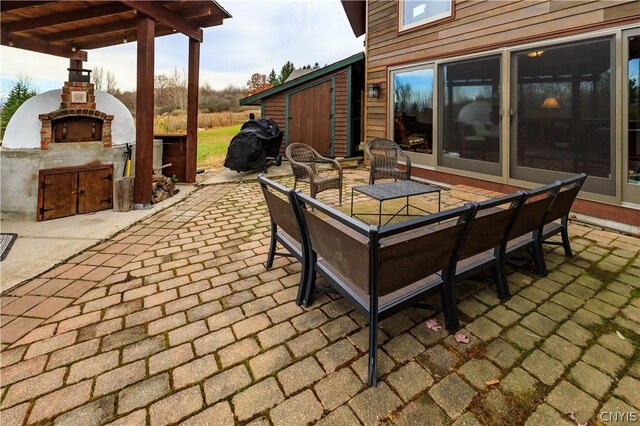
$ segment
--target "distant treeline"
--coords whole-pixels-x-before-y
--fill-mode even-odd
[[[186,110],[187,102],[187,85],[188,81],[186,70],[180,70],[176,68],[170,73],[156,75],[154,79],[154,115],[159,115]],[[240,111],[239,100],[246,95],[246,89],[230,85],[220,90],[213,89],[207,81],[199,89],[199,112]],[[113,95],[124,103],[127,108],[134,114],[136,106],[136,91],[123,91],[119,89],[114,74],[110,71],[106,71],[96,66],[92,73],[92,80],[97,90],[103,90]]]

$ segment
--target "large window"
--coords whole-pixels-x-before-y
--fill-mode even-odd
[[[400,0],[400,29],[402,30],[411,28],[448,17],[452,15],[452,0]]]
[[[640,36],[636,36],[628,38],[628,60],[627,64],[628,70],[627,76],[628,94],[628,107],[627,111],[628,129],[628,156],[627,179],[629,184],[640,185]]]
[[[442,99],[439,119],[441,139],[439,156],[441,165],[477,172],[500,175],[500,107],[501,101],[500,86],[500,57],[493,56],[440,65],[440,99]]]
[[[512,176],[531,181],[549,181],[547,174],[538,170],[572,173],[586,172],[592,177],[612,179],[612,122],[613,88],[611,38],[540,48],[514,53],[514,97],[513,102],[516,106],[512,145]],[[603,193],[603,188],[598,189],[592,189]]]
[[[433,130],[433,68],[415,68],[411,69],[391,71],[391,88],[393,95],[393,112],[392,130],[393,140],[401,146],[403,150],[427,154],[432,154],[433,146],[432,136]]]

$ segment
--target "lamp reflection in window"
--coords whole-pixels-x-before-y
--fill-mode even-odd
[[[541,109],[560,109],[561,107],[558,101],[555,97],[547,97],[549,98],[545,98],[541,106]]]

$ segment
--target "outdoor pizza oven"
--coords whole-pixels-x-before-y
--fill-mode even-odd
[[[1,204],[3,215],[14,213],[39,220],[45,220],[113,208],[113,182],[123,176],[126,157],[126,143],[133,146],[131,175],[135,175],[135,125],[132,114],[123,103],[111,94],[95,90],[94,85],[90,83],[88,70],[70,70],[69,78],[60,89],[41,93],[23,103],[8,123],[0,151],[1,169]],[[154,141],[153,166],[159,168],[162,164],[162,141]]]

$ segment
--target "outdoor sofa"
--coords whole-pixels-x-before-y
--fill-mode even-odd
[[[273,262],[276,242],[280,242],[303,264],[297,302],[308,307],[312,303],[314,291],[320,290],[340,293],[369,319],[369,386],[375,386],[377,379],[377,323],[405,307],[420,302],[429,291],[440,289],[446,328],[452,332],[459,328],[456,305],[455,282],[486,268],[493,268],[500,298],[506,300],[509,296],[505,267],[506,258],[525,248],[532,248],[538,272],[545,270],[542,246],[552,236],[560,233],[567,257],[571,255],[567,227],[569,210],[587,176],[583,174],[529,191],[521,191],[479,203],[470,203],[462,207],[383,227],[364,224],[307,195],[290,190],[261,176],[260,180],[272,221],[272,236],[268,267]],[[316,274],[324,276],[331,288],[316,288]],[[270,209],[284,210],[287,214],[273,213]],[[296,221],[298,229],[292,229],[292,220]],[[277,197],[269,188],[281,193]]]

